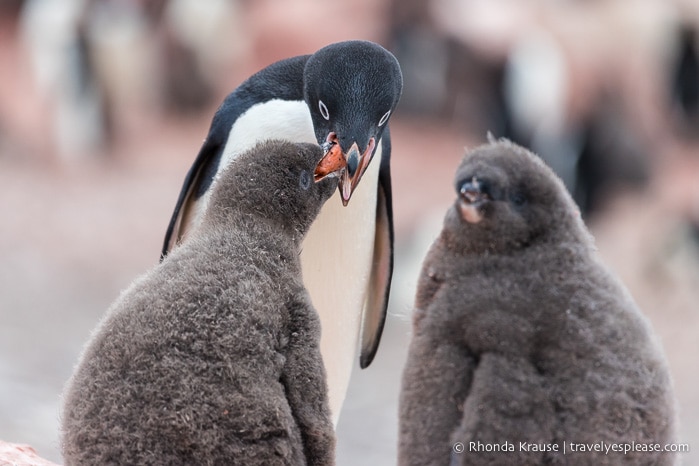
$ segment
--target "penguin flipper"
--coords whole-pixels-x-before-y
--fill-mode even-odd
[[[194,225],[198,217],[196,213],[198,204],[204,202],[204,194],[207,188],[210,187],[216,173],[221,155],[221,146],[207,139],[186,176],[166,232],[160,258],[161,261],[180,241]]]
[[[394,238],[391,183],[390,176],[390,138],[387,127],[382,142],[382,150],[385,155],[381,160],[377,198],[375,235],[372,270],[366,300],[363,311],[360,350],[360,367],[363,369],[369,366],[373,360],[378,349],[386,318],[393,267],[393,250]]]

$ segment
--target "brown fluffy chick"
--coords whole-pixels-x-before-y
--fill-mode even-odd
[[[267,142],[242,155],[220,177],[202,225],[192,233],[191,239],[173,251],[162,263],[136,281],[115,302],[91,338],[66,389],[62,419],[62,448],[66,465],[153,464],[184,465],[334,465],[335,436],[329,409],[325,374],[319,347],[321,324],[302,281],[299,254],[302,239],[319,210],[337,186],[336,180],[313,181],[314,167],[323,154],[317,145]]]
[[[662,446],[674,440],[674,400],[667,363],[648,323],[625,289],[595,257],[593,241],[564,185],[538,157],[507,141],[492,142],[468,152],[456,172],[456,201],[446,214],[442,231],[426,257],[418,285],[413,324],[414,332],[404,373],[400,401],[399,465],[571,464],[673,464],[676,457],[668,453],[641,451],[626,452],[580,452],[576,444],[628,444]]]

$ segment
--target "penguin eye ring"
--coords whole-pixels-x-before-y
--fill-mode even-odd
[[[326,106],[321,99],[318,102],[319,109],[322,116],[325,120],[329,120],[329,112]]]
[[[391,110],[388,110],[381,118],[378,123],[378,125],[379,127],[385,124],[389,117],[391,113]]]

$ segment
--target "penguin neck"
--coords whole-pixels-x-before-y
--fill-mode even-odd
[[[221,159],[221,167],[225,167],[238,157],[238,155],[254,147],[261,142],[270,139],[278,139],[298,142],[317,143],[314,133],[310,112],[305,101],[301,100],[290,100],[272,99],[252,106],[238,118],[229,133]],[[223,172],[219,168],[219,173]]]

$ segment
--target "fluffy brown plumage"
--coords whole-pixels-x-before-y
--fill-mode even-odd
[[[334,431],[330,416],[324,370],[319,350],[320,324],[303,284],[298,254],[306,230],[337,185],[331,180],[313,183],[313,169],[323,154],[318,146],[269,141],[239,157],[220,177],[203,223],[182,246],[174,250],[162,263],[132,284],[112,306],[90,340],[67,387],[62,418],[62,446],[66,465],[127,464],[277,465],[334,464]]]
[[[457,200],[446,214],[443,229],[425,260],[419,281],[414,314],[414,332],[404,373],[400,403],[399,465],[509,464],[528,465],[551,464],[672,464],[676,457],[667,453],[641,452],[571,452],[572,443],[628,443],[664,445],[673,440],[674,404],[669,372],[661,350],[649,326],[624,288],[595,257],[593,241],[582,223],[578,210],[558,178],[533,154],[505,140],[484,145],[467,153],[456,173]],[[519,442],[556,446],[560,451],[523,451]],[[508,442],[514,452],[496,452],[492,444],[499,444],[501,450],[510,448],[503,442]],[[455,442],[462,442],[464,451],[453,451]]]

